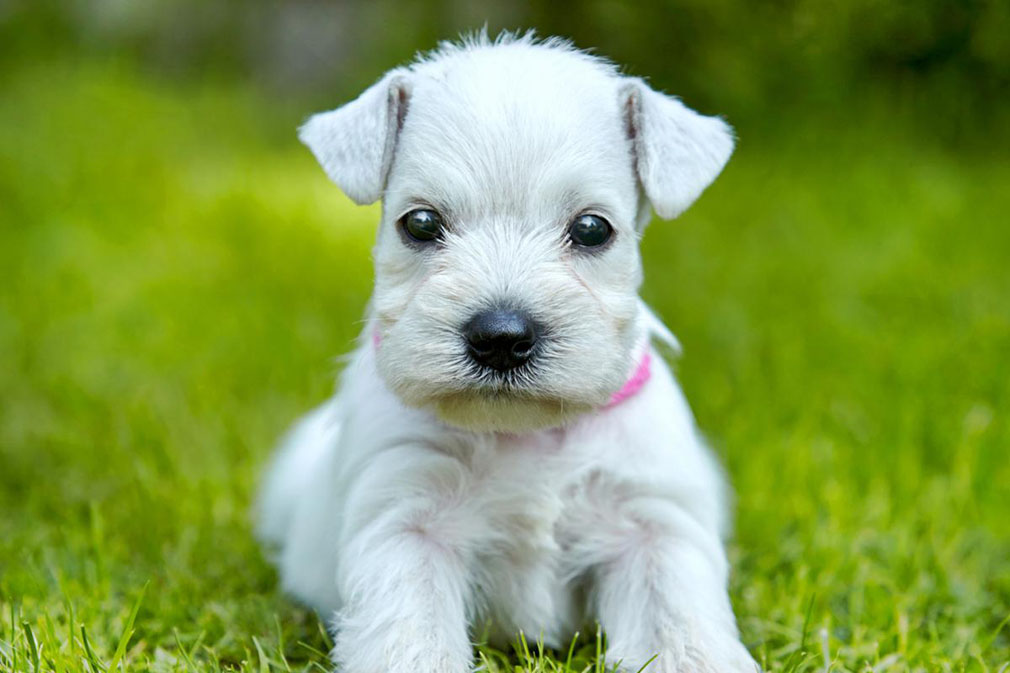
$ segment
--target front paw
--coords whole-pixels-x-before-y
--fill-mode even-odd
[[[401,652],[394,650],[390,652],[372,651],[341,652],[339,648],[332,653],[337,673],[468,673],[473,669],[472,660],[469,656],[463,657],[444,651],[419,652],[414,647],[412,652]]]
[[[607,650],[607,669],[618,663],[620,673],[636,673],[644,667],[644,673],[760,673],[761,669],[735,634],[716,631],[706,632],[694,626],[665,632],[659,643],[649,646],[641,643],[630,647],[628,643],[614,642]]]
[[[473,669],[472,647],[467,639],[460,642],[448,642],[444,636],[429,628],[414,628],[404,623],[393,626],[376,628],[372,633],[338,632],[332,658],[337,667],[338,673],[468,673]]]

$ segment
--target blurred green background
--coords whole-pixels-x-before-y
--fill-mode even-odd
[[[735,486],[737,516],[731,589],[745,642],[768,670],[1004,670],[1010,659],[1010,384],[1010,4],[1005,1],[696,1],[421,2],[0,1],[0,656],[0,670],[324,670],[328,645],[321,621],[278,594],[275,576],[251,537],[248,513],[257,477],[277,437],[298,414],[324,399],[357,330],[370,285],[369,252],[378,210],[354,207],[325,178],[293,133],[306,114],[345,102],[393,66],[463,30],[525,28],[571,37],[704,112],[724,114],[740,135],[738,150],[721,178],[682,219],[652,224],[643,242],[647,277],[643,293],[685,344],[677,369],[693,408]],[[549,672],[553,659],[519,660],[522,666]],[[591,643],[574,667],[589,665]]]

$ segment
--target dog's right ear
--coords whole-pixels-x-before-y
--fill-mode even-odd
[[[688,208],[721,171],[733,151],[734,139],[732,129],[720,118],[701,115],[687,107],[677,99],[653,90],[640,79],[630,78],[620,91],[621,101],[625,111],[627,131],[632,147],[636,169],[642,187],[657,214],[664,219],[672,219]]]
[[[406,115],[410,91],[410,73],[404,69],[396,69],[388,73],[354,100],[334,110],[313,115],[299,128],[299,138],[313,153],[330,179],[358,205],[373,203],[381,197],[384,190],[398,135]]]

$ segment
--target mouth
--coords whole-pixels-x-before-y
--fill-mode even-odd
[[[508,343],[509,350],[522,347],[518,356],[505,363],[483,352],[485,337],[479,339],[458,334],[444,335],[440,347],[429,341],[430,349],[421,353],[397,353],[402,359],[380,361],[384,366],[397,365],[384,374],[396,393],[410,406],[426,409],[451,426],[478,432],[494,431],[507,432],[533,431],[568,425],[578,417],[601,406],[607,400],[600,371],[580,371],[569,345],[538,330],[536,342],[527,347],[517,338]]]
[[[519,367],[503,371],[483,366],[473,363],[468,368],[468,382],[467,389],[475,394],[484,395],[491,398],[498,398],[507,399],[519,397],[537,397],[536,390],[540,374],[532,363],[527,363]]]
[[[566,425],[577,417],[595,408],[590,401],[575,400],[548,385],[550,379],[549,362],[545,361],[543,351],[519,366],[504,370],[488,367],[468,358],[460,385],[439,395],[431,400],[431,407],[439,418],[452,425],[475,431],[495,431],[510,432],[533,431]]]
[[[527,390],[482,387],[446,394],[434,399],[433,410],[440,419],[451,425],[479,432],[496,431],[513,432],[532,431],[561,426],[592,408],[591,405],[570,402],[560,398],[534,394]]]

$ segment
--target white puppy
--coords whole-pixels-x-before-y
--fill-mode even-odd
[[[407,67],[394,69],[352,103],[309,119],[300,134],[332,180],[358,204],[384,200],[374,257],[376,280],[365,329],[335,398],[305,418],[294,430],[273,465],[260,504],[260,533],[275,549],[285,590],[334,619],[336,661],[345,673],[463,673],[473,668],[471,634],[490,625],[493,642],[508,642],[520,631],[551,646],[565,646],[575,629],[598,620],[609,638],[608,661],[633,672],[657,654],[650,671],[753,671],[756,666],[739,639],[727,592],[727,563],[721,539],[726,517],[720,471],[701,440],[681,392],[650,340],[674,341],[636,295],[642,278],[638,242],[652,209],[670,219],[688,207],[721,170],[733,148],[732,132],[720,119],[703,116],[562,41],[505,36],[492,43],[483,37],[443,46]]]

